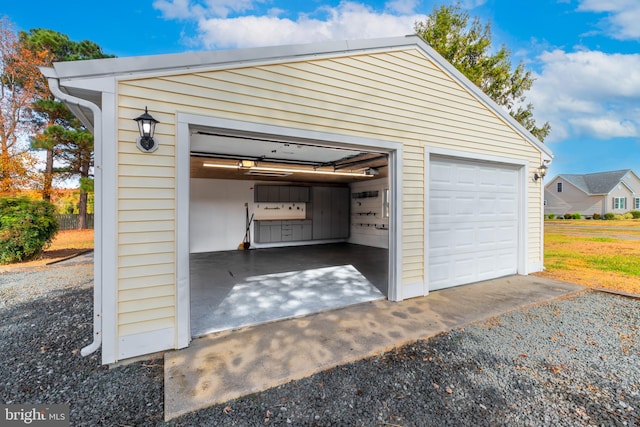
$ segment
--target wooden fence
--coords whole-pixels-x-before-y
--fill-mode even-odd
[[[78,225],[79,215],[77,214],[59,214],[55,216],[57,217],[59,226],[59,230],[64,230],[77,229]],[[94,228],[94,214],[86,214],[86,228]]]

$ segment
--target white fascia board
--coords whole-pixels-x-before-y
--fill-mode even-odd
[[[404,47],[416,44],[416,35],[390,38],[333,41],[305,44],[209,51],[193,52],[159,55],[62,62],[55,63],[54,66],[59,77],[64,78],[133,74],[155,72],[170,72],[190,70],[221,65],[236,66],[248,63],[268,61],[290,61],[295,58],[302,58],[341,54],[351,54],[355,51],[378,49],[383,50]]]
[[[634,189],[629,186],[624,180],[621,180],[620,183],[621,184],[625,186],[631,193],[633,195],[635,195],[635,193]],[[614,191],[616,189],[614,186],[614,190],[613,188],[610,193]]]
[[[564,186],[566,183],[575,189],[583,193],[584,195],[589,196],[593,196],[606,195],[604,194],[596,194],[587,192],[577,186],[571,182],[565,179],[562,181]]]
[[[107,77],[93,78],[72,78],[74,79],[64,78],[60,78],[60,85],[66,88],[72,88],[92,92],[98,92],[102,93],[105,92],[114,93],[115,79],[111,76]]]

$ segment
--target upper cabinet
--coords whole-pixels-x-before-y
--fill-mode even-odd
[[[281,202],[283,203],[296,202],[306,203],[310,201],[310,188],[301,186],[267,185],[257,185],[254,194],[254,202]]]

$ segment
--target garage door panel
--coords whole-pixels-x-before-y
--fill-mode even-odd
[[[444,220],[448,219],[452,213],[451,208],[453,201],[450,195],[444,194],[434,194],[430,199],[429,208],[432,218],[437,221],[440,218]]]
[[[453,201],[453,214],[456,218],[461,219],[475,215],[476,198],[470,195],[460,195],[454,197]]]
[[[430,241],[430,245],[429,245],[431,253],[438,253],[438,251],[446,251],[450,250],[451,241],[450,241],[448,228],[439,230],[436,229],[432,230],[429,236]]]
[[[430,283],[434,285],[436,289],[467,283],[475,277],[476,273],[476,268],[473,262],[461,255],[451,257],[447,256],[434,258],[433,263],[433,269],[430,273]],[[456,285],[449,285],[454,282]]]
[[[484,280],[488,280],[497,277],[514,274],[516,273],[515,265],[516,255],[506,249],[493,254],[483,254],[473,261],[461,253],[450,256],[444,256],[436,257],[432,260],[429,280],[434,289],[444,288]]]
[[[517,201],[512,197],[503,197],[497,198],[495,194],[484,192],[471,194],[465,193],[458,194],[454,192],[446,192],[441,190],[431,191],[429,204],[430,214],[434,219],[439,218],[440,221],[449,221],[451,222],[463,220],[486,220],[498,217],[502,220],[511,218],[516,219],[518,210]]]
[[[518,180],[519,174],[517,168],[505,165],[438,158],[430,161],[428,254],[429,258],[429,288],[434,290],[517,273],[518,214],[519,210]]]
[[[429,255],[438,256],[450,251],[462,251],[469,253],[485,251],[489,251],[493,249],[512,248],[513,245],[512,238],[515,232],[515,228],[495,222],[495,224],[477,223],[469,223],[459,227],[452,228],[447,224],[433,224],[429,236]]]

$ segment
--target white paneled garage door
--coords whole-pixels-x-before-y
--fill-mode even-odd
[[[428,227],[428,286],[431,291],[517,273],[518,251],[518,209],[519,205],[518,168],[507,165],[485,162],[479,162],[448,158],[432,157],[430,161],[430,169]]]

